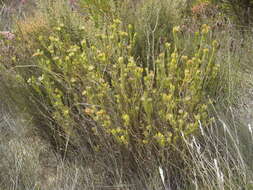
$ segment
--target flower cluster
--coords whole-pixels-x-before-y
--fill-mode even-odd
[[[0,31],[0,35],[1,35],[8,40],[13,40],[15,37],[15,35],[9,31]]]

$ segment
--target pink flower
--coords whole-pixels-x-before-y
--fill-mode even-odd
[[[78,0],[69,0],[70,4],[75,4],[77,1]]]
[[[8,31],[0,31],[0,35],[1,35],[5,38],[9,40],[11,40],[15,38],[15,35],[12,33]]]
[[[69,4],[70,4],[72,10],[73,10],[77,7],[76,6],[78,0],[69,0]]]

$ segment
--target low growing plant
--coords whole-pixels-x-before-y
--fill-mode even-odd
[[[122,30],[121,23],[118,19],[115,22],[90,40],[83,39],[81,45],[69,43],[67,38],[63,38],[61,33],[63,26],[56,27],[56,31],[49,37],[49,41],[43,36],[39,37],[42,48],[37,50],[33,55],[36,67],[34,74],[22,77],[38,100],[42,100],[51,119],[58,127],[58,134],[74,141],[78,136],[80,130],[87,130],[95,139],[87,137],[91,141],[99,139],[101,134],[104,138],[112,139],[119,144],[126,146],[130,150],[138,151],[138,147],[150,147],[154,145],[162,149],[174,145],[180,144],[182,132],[186,136],[193,134],[197,131],[199,123],[206,127],[211,121],[207,111],[209,101],[205,90],[215,86],[215,80],[219,70],[219,65],[215,64],[215,57],[217,41],[210,45],[206,39],[209,29],[207,25],[202,26],[201,34],[196,36],[199,42],[194,55],[183,55],[177,42],[179,37],[179,26],[173,29],[175,44],[165,43],[162,51],[148,67],[144,66],[133,57],[133,50],[136,34],[130,25],[127,31]],[[97,145],[94,149],[98,149],[102,144],[93,143]],[[91,123],[85,126],[86,119]],[[82,129],[83,124],[86,129]]]

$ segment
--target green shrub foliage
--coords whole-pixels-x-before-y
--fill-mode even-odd
[[[93,38],[80,40],[80,43],[73,43],[68,37],[64,30],[64,23],[52,29],[55,31],[49,36],[38,36],[40,47],[32,56],[36,64],[36,72],[22,77],[37,100],[38,104],[43,104],[54,124],[58,126],[57,131],[58,135],[68,138],[74,143],[81,131],[85,131],[90,143],[101,138],[115,141],[116,144],[123,145],[130,149],[138,147],[149,147],[154,145],[161,148],[167,147],[179,143],[183,135],[187,136],[196,133],[200,122],[205,126],[211,122],[207,112],[209,101],[206,95],[206,89],[216,84],[215,80],[220,67],[215,62],[215,57],[217,42],[209,44],[207,38],[209,29],[208,25],[203,25],[201,33],[196,33],[195,37],[197,42],[194,55],[185,55],[180,46],[180,27],[174,27],[173,32],[175,44],[164,43],[161,52],[148,67],[144,67],[133,55],[133,49],[137,35],[130,24],[125,31],[120,20],[116,19],[113,23],[102,30],[98,30]],[[94,148],[98,149],[99,145],[97,141]]]
[[[236,24],[245,25],[250,25],[252,24],[252,20],[253,10],[252,12],[253,6],[253,1],[251,0],[198,0],[194,2],[197,4],[206,3],[216,5],[222,10],[221,12],[225,13],[225,15],[232,19]]]

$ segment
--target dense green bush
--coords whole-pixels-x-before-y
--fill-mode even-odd
[[[217,74],[219,67],[215,62],[216,42],[211,45],[206,42],[209,28],[204,24],[200,35],[194,36],[199,43],[193,55],[183,55],[179,47],[180,31],[179,26],[173,29],[175,44],[164,43],[162,51],[147,67],[138,62],[134,57],[133,49],[137,35],[130,24],[127,31],[122,30],[121,21],[115,20],[112,24],[100,31],[91,39],[82,39],[80,44],[69,37],[64,24],[57,25],[53,28],[53,32],[49,37],[39,36],[37,42],[40,47],[33,55],[33,68],[27,67],[17,70],[18,73],[28,85],[39,106],[41,110],[45,109],[49,118],[59,127],[58,132],[71,138],[75,142],[81,127],[87,118],[91,119],[89,126],[85,126],[86,130],[98,137],[90,140],[99,139],[101,134],[109,138],[113,138],[119,143],[136,150],[138,146],[149,146],[156,144],[160,147],[166,147],[179,142],[182,132],[187,136],[194,133],[198,128],[199,122],[208,125],[209,121],[207,112],[208,102],[205,90],[211,86],[215,88]],[[14,60],[13,64],[19,64]]]
[[[122,21],[125,25],[131,24],[135,30],[138,34],[136,38],[136,44],[134,48],[135,57],[148,67],[154,60],[154,57],[158,56],[161,50],[164,43],[168,41],[172,43],[174,39],[173,37],[172,30],[173,26],[178,25],[182,25],[184,22],[184,12],[187,6],[184,1],[175,1],[165,0],[159,1],[151,0],[145,1],[141,0],[138,4],[136,1],[129,1],[132,3],[127,3],[121,7],[123,7],[120,13],[120,17]]]
[[[226,1],[216,1],[221,4],[222,9],[229,14],[230,17],[234,18],[237,23],[244,25],[249,25],[252,23],[252,19],[253,11],[252,13],[253,5],[253,1],[251,0],[230,0]]]
[[[210,3],[214,5],[218,5],[218,7],[223,11],[220,11],[228,17],[228,18],[232,19],[234,23],[241,25],[247,26],[252,24],[252,20],[253,10],[252,12],[253,6],[253,1],[251,0],[208,0],[198,0],[197,3]]]

